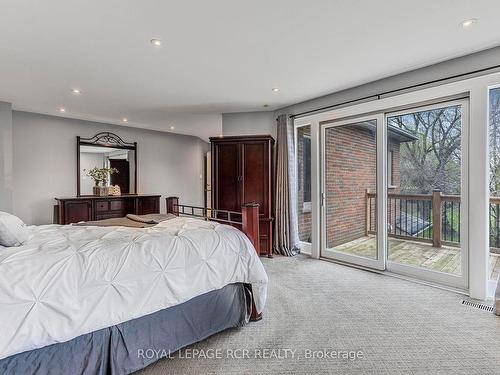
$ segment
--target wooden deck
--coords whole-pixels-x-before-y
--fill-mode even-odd
[[[429,243],[420,242],[389,238],[389,260],[398,263],[411,265],[433,270],[459,275],[461,271],[461,257],[459,249],[451,246],[443,246],[439,248],[434,247]],[[346,253],[371,258],[375,258],[376,254],[376,245],[374,236],[366,236],[335,247],[331,250],[340,251]],[[500,273],[500,254],[490,254],[489,270],[490,280],[497,280]]]

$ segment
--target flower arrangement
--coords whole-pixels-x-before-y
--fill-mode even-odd
[[[102,186],[106,186],[108,181],[109,176],[114,173],[118,173],[118,170],[115,168],[99,168],[95,167],[89,170],[85,169],[84,170],[85,174],[90,177],[94,180],[96,188],[100,183]]]

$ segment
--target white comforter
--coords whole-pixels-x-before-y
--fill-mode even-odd
[[[257,311],[261,312],[265,304],[268,278],[261,262],[248,238],[240,231],[230,226],[189,218],[175,218],[151,228],[95,227],[46,225],[30,227],[31,237],[22,247],[5,249],[0,252],[0,359],[18,353],[69,340],[80,335],[114,325],[182,303],[194,297],[236,282],[252,284]]]

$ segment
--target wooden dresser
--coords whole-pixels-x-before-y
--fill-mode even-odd
[[[274,140],[270,135],[258,135],[256,136],[240,136],[236,137],[230,136],[210,138],[211,144],[212,166],[212,207],[216,209],[240,212],[243,204],[258,203],[259,209],[260,253],[272,256],[273,234],[273,207],[272,198],[273,194],[272,187],[273,150]]]
[[[123,195],[119,196],[87,196],[63,198],[56,198],[58,203],[54,221],[59,224],[67,224],[76,223],[82,221],[91,221],[112,218],[123,217],[129,214],[136,214],[141,215],[145,214],[160,213],[160,199],[161,195]]]

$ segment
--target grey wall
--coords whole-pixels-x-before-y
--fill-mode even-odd
[[[294,114],[340,103],[384,92],[430,81],[479,70],[500,64],[500,47],[493,48],[426,67],[372,82],[359,86],[306,101],[282,108],[276,111],[275,115],[283,113]],[[459,78],[448,80],[450,82],[458,80]],[[500,71],[500,68],[489,72]],[[367,62],[367,68],[369,68],[369,62]],[[476,75],[485,74],[485,73],[474,74]]]
[[[276,124],[274,112],[243,112],[241,113],[228,113],[222,115],[222,125],[223,135],[227,136],[236,135],[248,135],[269,134],[276,138]]]
[[[12,135],[12,108],[10,103],[0,102],[0,210],[5,211],[12,211],[12,197],[13,183],[12,178],[13,158]]]
[[[76,192],[76,136],[90,137],[101,131],[110,131],[116,133],[126,141],[136,141],[138,145],[138,193],[162,194],[161,211],[165,211],[165,196],[178,195],[183,203],[199,205],[203,204],[204,187],[202,178],[204,169],[203,157],[209,145],[196,137],[83,121],[23,112],[13,111],[13,171],[14,191],[12,200],[13,204],[13,213],[29,224],[44,224],[52,222],[52,207],[55,203],[54,198],[64,196],[74,196]]]

